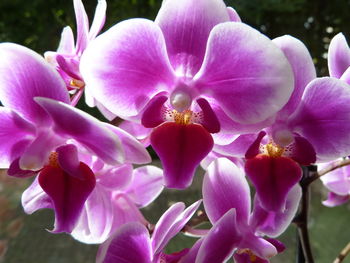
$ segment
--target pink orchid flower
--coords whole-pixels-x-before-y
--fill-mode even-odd
[[[233,143],[225,145],[215,145],[214,151],[224,156],[239,157],[245,156],[247,160],[245,167],[248,176],[252,181],[266,210],[283,211],[286,198],[288,193],[301,178],[302,172],[299,166],[320,162],[330,161],[350,154],[350,103],[350,87],[346,82],[332,77],[316,78],[315,68],[308,50],[302,42],[290,36],[283,36],[273,40],[285,54],[293,68],[295,83],[294,90],[288,102],[276,115],[272,124],[265,128],[261,135],[253,134],[240,135]],[[269,195],[273,191],[274,195]]]
[[[75,106],[84,92],[85,94],[85,102],[91,107],[97,106],[103,115],[110,120],[116,117],[95,100],[85,88],[85,83],[80,72],[79,67],[81,57],[91,40],[94,40],[103,27],[106,17],[106,12],[107,4],[105,0],[99,0],[95,11],[95,15],[90,28],[89,25],[89,21],[83,4],[81,0],[73,0],[76,21],[77,35],[76,43],[74,40],[74,36],[71,27],[68,26],[63,29],[58,49],[55,52],[49,51],[44,54],[46,60],[55,67],[65,82],[68,90],[73,94],[71,104]]]
[[[257,131],[266,125],[266,121],[286,104],[293,89],[293,75],[289,62],[279,48],[268,38],[242,22],[234,10],[226,7],[222,0],[205,0],[201,1],[187,0],[168,0],[163,3],[154,22],[146,19],[130,19],[117,24],[91,42],[82,56],[80,70],[87,85],[94,97],[113,113],[123,118],[139,121],[147,128],[153,128],[149,141],[163,163],[166,187],[183,189],[191,184],[194,172],[199,163],[213,148],[213,140],[211,134],[219,132],[231,137],[243,131]]]
[[[329,190],[327,199],[322,202],[322,204],[329,207],[333,207],[341,205],[345,203],[350,200],[350,166],[345,166],[334,170],[324,175],[320,178],[323,184],[327,188],[328,192]],[[334,162],[340,161],[340,159],[332,162],[317,164],[320,170],[324,168],[334,164]]]
[[[92,244],[93,243],[102,243],[108,238],[122,225],[129,222],[139,222],[143,224],[148,224],[138,209],[146,206],[154,200],[161,192],[163,188],[163,181],[162,170],[154,166],[144,166],[133,169],[132,164],[125,164],[114,166],[108,165],[91,154],[79,152],[79,159],[89,166],[96,177],[96,185],[93,190],[87,198],[82,209],[73,211],[78,219],[72,222],[69,232],[73,237],[81,242]],[[22,204],[25,212],[31,214],[39,209],[48,208],[55,210],[55,223],[54,232],[59,232],[60,226],[65,220],[61,218],[68,213],[66,206],[62,206],[64,210],[60,212],[55,198],[51,198],[50,193],[45,192],[41,186],[40,182],[41,178],[38,176],[29,188],[25,190],[22,196]],[[47,180],[52,180],[52,174]]]
[[[38,174],[38,181],[41,187],[50,197],[55,208],[57,223],[54,232],[70,232],[78,219],[85,202],[96,186],[96,180],[93,170],[83,161],[79,160],[77,147],[71,144],[71,142],[110,165],[115,165],[127,162],[140,163],[150,162],[150,157],[144,147],[129,134],[118,128],[102,122],[83,112],[69,105],[69,95],[64,82],[55,70],[39,55],[25,47],[10,43],[2,43],[0,47],[0,55],[4,59],[0,66],[1,87],[0,92],[0,100],[5,107],[0,107],[0,137],[1,141],[0,150],[0,164],[2,168],[9,168],[8,175],[22,177]]]
[[[167,244],[174,236],[178,234],[199,207],[201,201],[197,201],[186,209],[184,204],[180,202],[173,205],[163,214],[155,226],[151,235],[145,225],[138,223],[130,223],[126,224],[116,231],[116,233],[100,247],[97,257],[96,263],[113,263],[117,262],[130,263],[147,263],[176,262],[188,253],[188,248],[179,253],[175,253],[170,255],[166,255],[163,250]]]
[[[204,179],[203,186],[203,199],[205,210],[213,226],[209,232],[203,239],[194,262],[199,263],[215,263],[224,262],[233,256],[237,262],[241,263],[246,262],[269,262],[269,259],[284,249],[284,246],[278,240],[272,239],[285,231],[296,213],[301,196],[301,188],[296,186],[289,192],[284,212],[277,212],[265,210],[261,205],[260,196],[255,196],[253,211],[251,213],[251,199],[249,186],[242,171],[233,163],[225,158],[220,158],[210,164]],[[273,238],[264,238],[265,235]]]

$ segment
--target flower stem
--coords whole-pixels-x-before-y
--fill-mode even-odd
[[[197,237],[201,237],[206,235],[209,231],[209,229],[197,229],[196,227],[202,224],[203,223],[209,222],[209,220],[205,212],[206,211],[200,210],[196,213],[196,216],[191,219],[182,229],[181,231],[186,234],[190,236]]]
[[[302,196],[299,213],[297,215],[293,220],[296,225],[298,229],[298,233],[300,244],[298,247],[298,263],[314,263],[314,260],[311,248],[309,235],[308,230],[308,214],[310,197],[309,192],[309,178],[316,172],[317,166],[309,166],[307,167],[303,167],[303,178],[300,183],[302,190]],[[302,253],[304,255],[299,255]]]
[[[341,263],[350,252],[350,241],[346,246],[346,247],[342,249],[342,250],[335,260],[334,261],[333,263]]]
[[[322,176],[332,171],[345,166],[350,165],[350,159],[345,159],[338,161],[331,164],[325,168],[319,171],[314,173],[306,179],[305,177],[305,184],[310,184],[314,181],[318,179]]]
[[[207,214],[202,210],[198,210],[195,217],[192,218],[187,224],[187,226],[194,227],[195,227],[201,224],[209,221]]]
[[[305,262],[305,258],[302,248],[301,240],[299,236],[299,232],[298,229],[296,233],[297,243],[297,254],[296,263],[303,263]]]

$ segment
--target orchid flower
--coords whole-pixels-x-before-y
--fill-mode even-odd
[[[293,89],[293,75],[289,63],[279,48],[268,38],[249,26],[241,22],[236,12],[231,8],[227,8],[222,0],[205,0],[201,1],[187,0],[168,0],[164,2],[154,22],[144,19],[132,19],[121,22],[91,41],[81,58],[80,69],[85,82],[94,97],[113,113],[125,119],[140,121],[146,128],[153,128],[150,138],[151,144],[161,160],[164,169],[165,183],[167,187],[183,189],[191,184],[195,169],[202,159],[211,151],[213,144],[211,133],[221,132],[231,138],[242,131],[257,131],[266,125],[267,120],[285,105]]]
[[[155,226],[151,235],[150,234],[146,226],[136,222],[126,224],[118,229],[115,234],[100,247],[97,257],[96,263],[113,263],[117,262],[130,263],[147,263],[176,262],[189,251],[186,249],[179,253],[175,253],[170,255],[166,255],[163,250],[169,241],[182,229],[198,208],[201,202],[197,201],[186,209],[184,204],[180,202],[173,205],[163,214]]]
[[[75,106],[84,91],[85,83],[79,70],[80,58],[91,40],[95,39],[98,34],[101,30],[105,22],[107,5],[105,0],[99,0],[95,11],[95,15],[90,29],[89,27],[89,21],[83,4],[81,0],[73,0],[76,21],[77,35],[76,43],[74,43],[74,36],[71,27],[68,26],[63,29],[59,46],[56,52],[49,51],[44,54],[47,61],[55,67],[65,82],[68,90],[75,93],[71,103],[71,104]],[[85,95],[87,104],[92,107],[97,105],[103,114],[109,119],[115,118],[97,102],[94,99],[90,94],[85,91]]]
[[[88,243],[102,243],[114,233],[117,228],[126,223],[131,222],[139,222],[143,224],[147,223],[138,209],[146,206],[150,203],[159,195],[163,188],[163,181],[162,170],[154,166],[143,166],[135,169],[129,164],[124,164],[117,166],[107,165],[91,154],[79,152],[79,159],[91,168],[96,177],[96,186],[86,200],[82,210],[76,211],[78,219],[73,222],[69,230],[72,236],[81,242]],[[56,217],[54,230],[56,233],[63,221],[61,217],[68,211],[59,212],[53,199],[44,191],[40,185],[41,178],[38,176],[27,190],[25,190],[22,196],[22,204],[26,213],[31,214],[39,209],[48,208],[55,209],[55,213]]]
[[[343,81],[333,78],[316,78],[315,69],[310,55],[306,47],[298,40],[289,36],[284,36],[273,40],[285,54],[293,68],[295,83],[295,88],[288,103],[276,114],[274,122],[258,135],[242,135],[229,145],[216,145],[213,150],[223,155],[240,156],[245,153],[246,160],[246,173],[253,183],[265,209],[276,211],[283,211],[288,192],[298,183],[302,175],[299,165],[309,165],[318,161],[330,161],[350,154],[350,86]],[[275,190],[275,195],[269,194]]]
[[[345,82],[350,85],[350,49],[344,36],[341,32],[332,39],[329,46],[328,55],[328,65],[329,73],[331,77],[337,78]],[[328,194],[328,199],[322,202],[326,206],[332,207],[337,206],[343,204],[349,200],[350,198],[349,171],[349,167],[347,166],[332,171],[321,177],[321,180],[325,186],[330,192]],[[333,162],[327,163],[321,163],[317,165],[321,168],[332,164]]]
[[[345,203],[350,200],[350,166],[345,166],[334,170],[320,177],[323,184],[329,191],[327,200],[323,200],[322,204],[329,207],[333,207],[341,205]],[[317,165],[321,169],[328,166],[333,164],[335,162],[331,162],[327,163],[321,163]],[[336,162],[339,160],[335,161]]]
[[[332,39],[329,46],[328,55],[328,67],[330,76],[336,78],[340,79],[350,84],[350,49],[344,36],[341,32]]]
[[[0,54],[3,60],[0,66],[0,76],[2,80],[0,91],[0,100],[5,107],[0,107],[0,136],[1,140],[0,151],[1,155],[0,164],[2,168],[9,168],[8,175],[22,177],[38,174],[38,182],[40,186],[50,197],[55,208],[57,223],[54,232],[70,232],[75,224],[87,198],[95,188],[96,180],[94,173],[85,163],[79,160],[77,148],[69,142],[74,141],[81,148],[96,156],[104,162],[111,165],[121,164],[125,162],[145,163],[150,161],[150,157],[142,145],[130,135],[118,128],[101,122],[87,114],[69,105],[69,96],[64,83],[58,74],[44,59],[34,52],[24,47],[9,43],[2,43],[0,47]]]
[[[251,200],[249,186],[241,170],[234,164],[226,158],[220,158],[210,164],[204,178],[203,187],[203,200],[206,213],[213,226],[209,233],[204,237],[195,261],[197,263],[217,263],[225,262],[234,255],[235,260],[240,263],[247,262],[269,262],[268,260],[279,252],[283,250],[284,245],[274,239],[262,237],[265,235],[272,237],[276,237],[283,233],[293,218],[297,210],[301,195],[301,188],[297,185],[289,192],[284,212],[274,212],[263,209],[259,197],[255,197],[253,210],[251,213]]]

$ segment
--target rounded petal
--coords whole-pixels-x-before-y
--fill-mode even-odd
[[[37,103],[47,111],[54,122],[54,128],[57,134],[70,139],[74,139],[89,149],[106,162],[111,164],[122,163],[124,160],[125,155],[119,139],[116,135],[105,127],[102,122],[99,121],[88,114],[69,105],[45,98],[36,98]]]
[[[196,168],[211,150],[213,146],[213,140],[211,136],[201,125],[195,124],[190,124],[184,125],[171,122],[166,122],[154,129],[151,135],[151,144],[158,155],[163,165],[165,184],[167,187],[181,189],[188,187],[191,184]]]
[[[329,46],[328,55],[328,64],[329,72],[331,77],[340,78],[350,65],[350,49],[348,45],[344,35],[341,33],[339,33],[332,39]]]
[[[290,114],[294,112],[300,102],[305,88],[310,81],[316,78],[316,72],[314,64],[311,56],[305,45],[299,40],[290,36],[286,35],[275,39],[273,41],[283,52],[287,58],[292,67],[294,75],[294,90],[288,102],[282,109],[278,114],[278,118],[284,119],[288,118]]]
[[[250,211],[250,191],[249,186],[243,174],[234,163],[225,158],[220,158],[210,164],[205,175],[203,183],[203,201],[206,213],[213,224],[217,221],[228,211],[233,208],[236,210],[237,224],[247,224]]]
[[[166,90],[173,85],[174,79],[174,74],[167,56],[164,38],[159,27],[151,21],[143,19],[130,19],[122,22],[116,25],[90,42],[81,59],[80,70],[87,86],[92,95],[108,109],[116,115],[128,117],[137,115],[143,109],[150,99],[158,93]]]
[[[165,38],[168,53],[172,64],[175,70],[181,74],[193,76],[199,69],[202,63],[204,57],[206,45],[210,32],[215,25],[224,22],[229,21],[229,15],[223,1],[201,0],[202,1],[186,0],[178,0],[176,1],[164,1],[155,21],[161,28]]]
[[[139,263],[151,263],[153,255],[152,254],[148,231],[147,228],[139,223],[133,223],[126,224],[119,228],[113,237],[100,247],[99,251],[97,256],[96,263]]]
[[[2,59],[0,66],[0,77],[1,81],[0,88],[0,100],[4,106],[16,111],[21,114],[27,119],[35,123],[47,122],[48,117],[46,113],[32,98],[39,96],[45,97],[64,102],[69,103],[69,96],[64,82],[54,68],[53,68],[39,55],[33,51],[25,47],[16,44],[8,43],[2,43],[0,46],[0,56]]]
[[[200,70],[194,78],[197,88],[199,92],[216,100],[216,102],[231,119],[239,123],[246,124],[253,124],[264,120],[271,116],[283,107],[289,99],[294,87],[292,70],[288,61],[280,49],[269,39],[254,29],[242,23],[230,22],[226,22],[218,25],[211,31],[203,64]]]
[[[256,189],[256,192],[263,208],[268,211],[283,212],[286,208],[286,203],[288,194],[291,190],[300,180],[302,176],[302,171],[300,167],[296,162],[289,158],[283,157],[271,157],[267,155],[257,155],[257,156],[246,161],[245,170],[247,175],[252,182]]]
[[[311,143],[314,148],[319,161],[330,161],[350,154],[350,91],[350,86],[342,81],[334,78],[319,78],[312,81],[307,87],[303,96],[302,101],[297,109],[290,118],[288,124],[290,128]]]

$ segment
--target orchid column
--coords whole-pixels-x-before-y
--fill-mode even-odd
[[[293,89],[293,74],[290,66],[284,55],[274,43],[254,29],[242,23],[234,10],[226,7],[221,0],[206,0],[198,1],[190,0],[170,1],[164,1],[155,22],[144,19],[132,19],[119,23],[92,41],[82,56],[80,70],[87,85],[93,96],[109,110],[120,117],[142,123],[145,127],[154,128],[151,135],[151,144],[161,159],[164,169],[165,183],[167,187],[183,189],[191,184],[195,169],[201,160],[211,151],[214,142],[211,134],[218,133],[230,140],[238,133],[258,130],[265,126],[268,121],[287,101]]]

